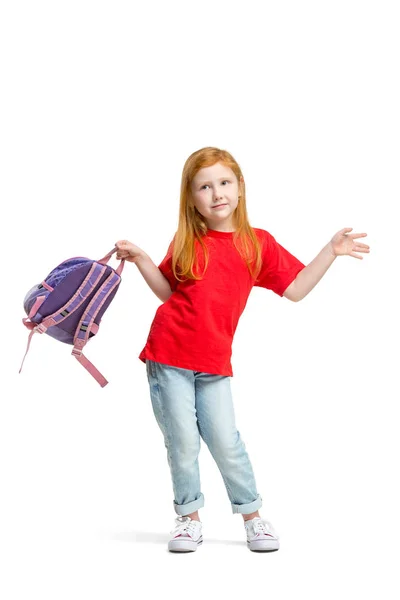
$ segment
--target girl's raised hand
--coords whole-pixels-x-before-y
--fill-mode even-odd
[[[364,258],[355,253],[356,252],[369,253],[369,246],[365,244],[355,241],[355,239],[366,236],[368,233],[356,233],[350,234],[349,232],[354,228],[344,228],[336,233],[330,241],[332,252],[335,256],[344,255],[349,255],[360,259]]]
[[[145,255],[144,251],[137,246],[127,240],[121,240],[115,243],[117,250],[116,259],[123,259],[129,262],[136,263],[138,259]]]

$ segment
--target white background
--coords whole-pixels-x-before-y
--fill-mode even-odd
[[[203,598],[212,593],[232,598],[259,596],[277,599],[399,598],[399,584],[394,572],[399,563],[398,422],[398,226],[394,214],[399,204],[399,21],[396,1],[175,2],[80,2],[4,2],[0,15],[1,87],[1,149],[2,357],[0,433],[1,598],[5,599],[130,599],[138,596]],[[167,543],[174,519],[172,486],[163,439],[152,411],[145,366],[138,358],[159,302],[133,264],[126,264],[121,286],[86,354],[111,383],[102,390],[70,354],[71,348],[46,336],[35,335],[21,375],[17,374],[29,334],[22,324],[24,294],[62,261],[76,255],[100,259],[120,239],[131,239],[159,264],[177,227],[180,183],[184,161],[194,151],[208,145],[230,150],[244,171],[250,224],[269,230],[284,247],[308,264],[339,229],[353,226],[353,232],[365,232],[372,251],[361,260],[339,256],[314,290],[299,304],[254,287],[234,338],[232,387],[238,428],[245,441],[263,500],[262,517],[271,521],[281,537],[281,551],[269,554],[248,552],[241,515],[233,515],[220,473],[203,441],[199,459],[205,507],[200,511],[205,544],[194,554],[168,554]]]

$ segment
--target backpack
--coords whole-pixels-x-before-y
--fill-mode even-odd
[[[103,388],[108,382],[104,377],[82,353],[84,346],[98,331],[101,319],[114,297],[121,281],[121,275],[124,265],[123,259],[116,270],[107,264],[113,253],[118,250],[115,248],[100,260],[93,260],[82,257],[74,257],[66,260],[53,269],[43,281],[29,290],[24,299],[24,309],[28,317],[22,319],[23,324],[30,330],[26,352],[21,365],[20,373],[34,333],[45,333],[59,341],[73,345],[72,354]]]

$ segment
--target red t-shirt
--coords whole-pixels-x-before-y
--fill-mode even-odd
[[[188,279],[182,282],[176,280],[172,271],[172,253],[170,249],[158,267],[169,282],[173,292],[169,299],[158,308],[152,323],[146,344],[139,356],[144,363],[147,359],[168,365],[205,373],[233,376],[231,361],[233,336],[253,285],[270,289],[280,296],[295,278],[305,265],[278,243],[272,235],[263,229],[253,228],[262,245],[262,267],[257,280],[252,277],[246,264],[233,243],[233,232],[222,232],[209,229],[202,239],[209,251],[209,263],[202,280],[195,281]],[[195,245],[199,267],[195,272],[201,275],[204,269],[204,252],[197,239]]]

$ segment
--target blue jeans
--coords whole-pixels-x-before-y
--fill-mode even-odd
[[[230,377],[193,371],[163,364],[146,359],[146,366],[153,411],[164,438],[168,462],[170,468],[175,499],[173,505],[176,513],[183,516],[193,513],[204,506],[204,497],[201,491],[198,457],[200,449],[200,435],[207,445],[221,473],[231,505],[233,513],[249,514],[258,510],[262,505],[262,498],[257,492],[253,471],[244,443],[236,426],[230,386]]]

